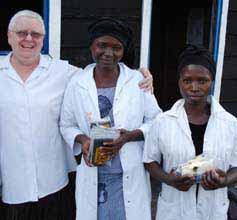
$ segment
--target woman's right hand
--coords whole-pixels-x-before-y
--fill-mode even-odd
[[[188,191],[195,182],[195,178],[191,175],[182,175],[184,176],[178,175],[174,170],[170,170],[172,171],[167,175],[167,179],[166,183],[171,186],[172,186],[177,189],[181,191]]]
[[[81,134],[76,137],[76,142],[80,143],[82,147],[82,152],[85,163],[89,166],[91,167],[95,166],[93,164],[89,162],[89,151],[90,143],[91,139],[87,136],[85,135],[81,135]]]

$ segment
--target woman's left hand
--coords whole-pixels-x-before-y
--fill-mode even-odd
[[[153,79],[152,75],[148,69],[144,68],[140,68],[139,70],[142,74],[144,77],[144,78],[139,84],[139,86],[140,88],[146,90],[144,91],[149,91],[153,94],[154,89],[153,86]]]
[[[218,169],[213,169],[206,172],[202,175],[201,183],[202,187],[206,190],[214,190],[219,188],[226,187],[227,185],[227,173],[222,170]]]
[[[124,129],[120,129],[120,137],[110,142],[105,142],[102,144],[106,147],[102,147],[100,148],[102,152],[105,156],[108,156],[113,157],[118,154],[119,150],[121,149],[124,144],[128,142],[129,134],[130,133],[129,131]]]

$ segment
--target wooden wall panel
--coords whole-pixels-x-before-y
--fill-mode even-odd
[[[225,56],[226,58],[230,58],[233,57],[233,58],[237,57],[237,35],[233,34],[228,34],[226,38],[225,52]]]
[[[236,73],[237,67],[237,58],[236,56],[234,57],[225,57],[224,62],[223,79],[224,80],[237,80],[237,71]]]
[[[236,23],[237,17],[237,11],[230,10],[232,9],[230,8],[229,7],[228,18],[227,23],[228,21],[227,28],[227,34],[235,34],[236,36],[237,32],[237,27]]]
[[[84,67],[92,61],[90,57],[89,48],[89,43],[87,29],[90,23],[91,23],[102,16],[110,16],[116,18],[125,20],[132,28],[134,32],[134,39],[136,50],[136,55],[135,59],[136,66],[138,66],[140,53],[140,42],[141,20],[141,0],[133,0],[127,1],[123,0],[119,1],[103,0],[98,1],[96,0],[88,0],[84,1],[72,0],[62,0],[62,23],[61,46],[61,57],[70,61],[70,63]]]
[[[237,80],[235,79],[225,79],[225,83],[222,86],[222,96],[221,100],[223,103],[228,102],[236,102],[237,104]]]
[[[236,116],[237,116],[237,27],[236,23],[237,19],[237,1],[235,0],[230,0],[228,17],[227,32],[226,40],[225,55],[223,70],[222,83],[220,101],[223,106],[230,112]]]
[[[235,0],[230,0],[229,5],[230,9],[233,11],[237,11],[237,1]]]
[[[235,101],[233,102],[226,102],[222,103],[222,104],[227,111],[230,112],[235,116],[237,116],[237,102]]]

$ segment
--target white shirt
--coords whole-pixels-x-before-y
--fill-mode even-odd
[[[179,100],[173,105],[172,109],[158,116],[146,138],[143,161],[147,163],[155,161],[160,162],[163,155],[163,168],[165,172],[169,173],[171,169],[180,165],[195,157],[195,148],[192,139],[187,116],[184,107],[184,100]],[[187,192],[180,191],[163,183],[162,186],[162,191],[158,199],[158,205],[157,220],[172,220],[176,219],[189,220],[227,220],[228,201],[227,194],[227,188],[223,188],[215,190],[206,191],[199,185],[198,199],[196,201],[196,185],[192,186]],[[225,111],[212,97],[211,100],[211,114],[207,126],[204,137],[203,153],[216,161],[215,165],[222,170],[227,171],[231,165],[237,167],[237,120],[230,114]]]
[[[67,83],[74,72],[79,70],[70,65],[65,61],[55,60],[41,56],[39,64],[25,82],[23,82],[10,63],[10,59],[11,53],[0,63],[0,156],[2,188],[2,198],[4,202],[12,204],[22,203],[32,201],[38,201],[38,199],[58,191],[68,183],[68,172],[76,169],[76,164],[71,149],[66,145],[61,136],[58,125],[62,100]]]
[[[114,123],[116,128],[123,128],[129,130],[141,129],[145,135],[146,134],[152,121],[161,111],[157,104],[155,97],[148,92],[144,92],[139,88],[138,84],[143,77],[139,72],[130,69],[123,64],[120,64],[120,74],[117,82],[113,106]],[[80,150],[80,145],[73,144],[77,134],[84,134],[89,135],[90,126],[89,119],[96,121],[100,119],[97,90],[93,75],[93,70],[96,65],[90,65],[85,69],[83,74],[79,74],[71,80],[66,91],[62,109],[61,120],[61,130],[64,137],[68,144],[76,150]],[[147,220],[151,219],[150,201],[151,203],[149,178],[142,163],[143,141],[127,142],[120,150],[120,157],[123,170],[123,188],[126,217],[127,220]],[[97,204],[98,186],[97,167],[88,167],[82,158],[82,162],[77,169],[76,191],[77,209],[77,220],[97,220]]]

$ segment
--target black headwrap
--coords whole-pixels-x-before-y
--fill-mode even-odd
[[[209,50],[201,46],[192,45],[188,45],[181,53],[178,60],[178,66],[177,70],[178,74],[180,74],[182,69],[186,66],[189,65],[199,65],[203,66],[209,70],[212,75],[212,78],[215,79],[216,67],[216,65],[213,59],[212,55]]]
[[[132,31],[129,26],[125,23],[119,20],[113,18],[105,17],[104,17],[91,24],[88,29],[90,41],[90,45],[96,38],[103,36],[108,35],[113,37],[117,39],[123,44],[124,48],[125,52],[126,51],[129,49],[132,39]]]

